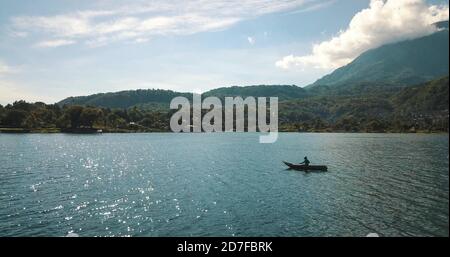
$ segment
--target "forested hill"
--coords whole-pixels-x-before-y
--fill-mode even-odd
[[[425,83],[426,84],[405,88],[391,98],[392,102],[396,106],[398,110],[404,113],[427,114],[446,111],[448,115],[449,103],[449,77],[447,76],[442,78]]]
[[[382,46],[378,48],[367,51],[363,53],[353,61],[347,65],[340,68],[318,80],[308,87],[324,85],[337,87],[339,86],[343,87],[360,83],[382,83],[412,85],[425,82],[441,76],[448,75],[449,67],[449,40],[448,21],[436,24],[441,30],[433,34],[423,37]]]
[[[94,95],[74,97],[69,97],[57,103],[61,106],[66,105],[77,105],[92,106],[112,108],[122,108],[124,109],[132,107],[149,108],[158,108],[167,107],[171,100],[177,96],[184,96],[190,99],[193,96],[189,93],[182,93],[166,90],[149,89],[147,90],[123,91],[111,93],[94,94]],[[292,85],[259,85],[255,86],[236,87],[238,86],[218,88],[208,91],[203,94],[203,97],[214,96],[221,98],[228,96],[240,96],[244,98],[248,96],[259,97],[266,97],[277,96],[281,100],[304,98],[308,95],[307,91],[303,88]]]
[[[112,108],[120,108],[124,109],[135,106],[145,106],[149,105],[153,107],[160,105],[168,106],[168,104],[175,96],[184,96],[190,98],[193,96],[189,93],[180,93],[169,90],[153,89],[141,89],[137,90],[133,90],[108,93],[103,93],[86,96],[70,97],[56,103],[61,106],[66,105],[77,105],[92,106]]]

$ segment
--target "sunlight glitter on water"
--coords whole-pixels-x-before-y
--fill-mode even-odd
[[[223,134],[192,135],[154,134],[84,136],[52,135],[0,135],[1,164],[0,173],[0,217],[1,235],[35,235],[66,236],[69,232],[84,236],[348,236],[364,236],[370,233],[376,233],[381,236],[448,235],[448,135],[354,134],[313,134],[281,133],[277,143],[270,145],[260,145],[251,133],[241,134]],[[285,170],[281,160],[297,161],[306,154],[313,162],[329,165],[329,172],[317,174]]]

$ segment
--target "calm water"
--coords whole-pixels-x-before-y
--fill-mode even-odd
[[[448,135],[354,134],[307,134],[283,133],[275,144],[258,144],[258,134],[242,133],[200,134],[156,134],[53,135],[12,135],[0,134],[0,236],[64,236],[71,232],[84,236],[364,236],[372,231],[384,236],[449,236],[449,182]],[[329,173],[308,173],[286,170],[281,161],[300,161],[306,154],[313,163],[329,165]]]

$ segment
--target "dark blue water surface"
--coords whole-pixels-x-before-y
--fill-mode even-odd
[[[320,134],[282,133],[275,144],[259,144],[257,133],[174,134],[170,133],[153,134],[106,134],[100,135],[32,134],[20,135],[0,134],[0,236],[62,236],[73,233],[83,236],[363,236],[373,232],[386,236],[449,236],[449,165],[448,135],[392,134]],[[306,154],[313,164],[327,164],[330,171],[323,173],[307,173],[300,171],[285,170],[282,160],[301,161]]]

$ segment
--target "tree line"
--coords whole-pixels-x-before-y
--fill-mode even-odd
[[[60,106],[56,104],[46,104],[41,102],[33,103],[28,103],[24,101],[17,101],[12,104],[4,106],[0,106],[0,127],[7,128],[19,128],[37,130],[88,128],[102,129],[106,132],[129,132],[134,131],[139,132],[162,131],[169,131],[168,127],[170,118],[169,113],[165,112],[148,110],[142,110],[135,107],[127,109],[119,109],[101,108],[90,106],[81,106],[77,105],[69,106]]]
[[[279,109],[279,131],[323,132],[448,132],[448,110],[437,112],[428,113],[406,112],[408,113],[395,112],[387,103],[364,99],[358,101],[354,99],[344,104],[340,101],[334,102],[322,99],[317,101],[281,102]],[[4,106],[0,105],[0,129],[6,130],[13,128],[39,132],[54,131],[54,132],[75,129],[100,129],[106,132],[170,132],[170,118],[176,110],[162,109],[145,109],[134,107],[123,109],[100,108],[91,106],[46,104],[41,102],[33,103],[28,103],[24,101],[18,101]],[[208,110],[202,110],[203,116]]]

